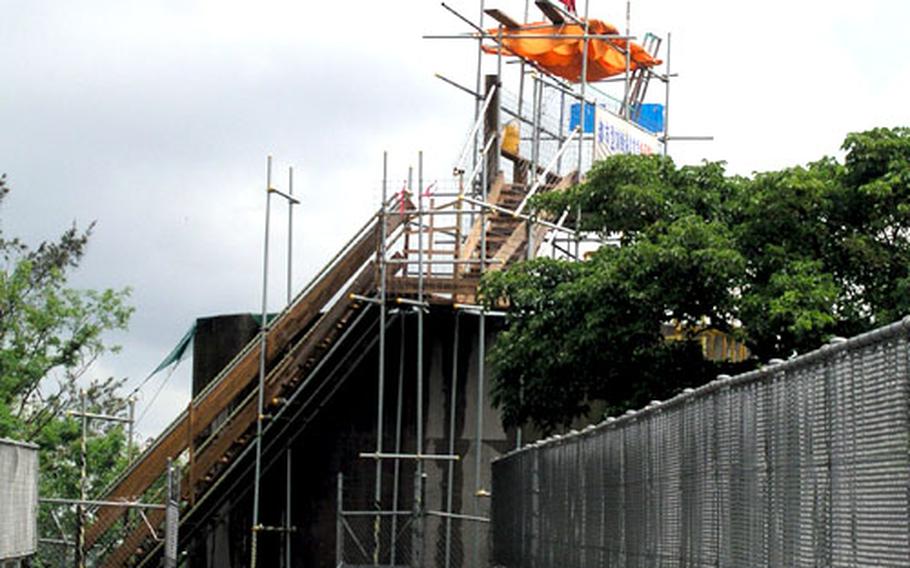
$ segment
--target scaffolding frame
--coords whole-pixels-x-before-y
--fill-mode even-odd
[[[528,210],[529,199],[540,191],[552,190],[566,179],[580,181],[583,170],[584,144],[595,139],[584,134],[585,107],[597,104],[590,93],[604,93],[586,80],[588,42],[597,39],[635,40],[630,33],[631,1],[627,0],[625,34],[604,35],[588,33],[589,0],[585,0],[583,21],[545,0],[536,2],[577,23],[583,22],[583,68],[578,93],[570,84],[543,71],[534,62],[520,58],[518,105],[513,110],[503,99],[503,49],[496,53],[496,73],[488,76],[483,94],[483,41],[493,41],[501,48],[510,35],[501,21],[495,34],[484,31],[485,1],[480,0],[479,25],[444,4],[445,8],[475,29],[472,34],[424,36],[429,39],[468,39],[477,41],[477,70],[473,90],[440,75],[436,76],[474,97],[474,121],[456,165],[451,190],[430,192],[425,185],[422,151],[417,154],[417,193],[413,188],[413,168],[409,168],[407,187],[390,198],[388,154],[383,152],[382,197],[378,214],[380,235],[374,261],[378,284],[373,296],[351,294],[352,299],[379,307],[377,433],[375,452],[361,457],[376,460],[373,500],[373,563],[379,565],[379,520],[390,512],[382,509],[383,459],[394,459],[392,523],[396,533],[401,459],[412,460],[416,467],[414,530],[419,532],[425,515],[438,516],[446,521],[446,563],[451,553],[451,520],[459,519],[482,523],[487,519],[478,514],[489,491],[481,486],[484,393],[486,388],[485,350],[486,317],[502,317],[502,313],[477,305],[477,283],[486,271],[499,270],[513,260],[532,259],[542,246],[549,247],[551,254],[581,259],[581,244],[592,237],[580,231],[580,211],[564,212],[554,220]],[[449,454],[433,455],[423,452],[424,315],[441,303],[453,307],[455,315],[453,356],[457,359],[461,315],[478,317],[477,403],[474,475],[474,516],[453,513],[452,477],[454,472],[454,411],[449,426]],[[289,566],[292,558],[291,441],[285,442],[286,484],[284,522],[281,527],[266,527],[259,522],[259,488],[262,476],[275,462],[276,457],[263,464],[263,440],[277,417],[263,414],[269,327],[267,309],[270,203],[273,193],[289,202],[287,296],[291,304],[292,208],[301,202],[293,195],[293,169],[289,169],[288,193],[272,188],[270,156],[267,169],[263,288],[255,444],[245,449],[228,471],[254,448],[255,460],[251,566],[257,566],[257,533],[267,530],[285,533],[284,562]],[[417,416],[416,453],[408,455],[401,453],[403,350],[399,356],[394,452],[383,447],[387,341],[386,328],[397,318],[403,323],[408,312],[417,318]],[[665,86],[663,153],[667,153],[669,140],[696,138],[669,136],[670,37],[667,33],[666,73],[660,74],[648,69],[631,72],[627,56],[620,116],[628,120],[645,96],[649,79],[659,79]],[[428,511],[424,505],[424,461],[448,458],[446,511]],[[530,159],[501,153],[500,114],[507,114],[532,127]],[[489,236],[493,224],[509,219],[524,225],[513,251],[491,254]],[[498,200],[504,187],[498,161],[504,157],[512,162],[513,182],[530,189],[517,205],[505,206]],[[542,124],[547,92],[561,99],[557,132]],[[189,443],[189,475],[192,487],[194,455],[213,441],[232,417],[233,413],[198,446]],[[566,100],[579,102],[579,126],[569,132],[564,131]],[[408,219],[396,230],[389,230],[388,219],[396,210]],[[543,142],[556,142],[557,154],[546,159],[541,152]],[[525,111],[527,69],[531,74],[531,114]],[[457,390],[457,360],[452,367],[452,392]],[[575,170],[563,176],[564,162],[574,161]],[[475,538],[475,565],[480,555],[479,538]],[[569,150],[577,142],[577,157],[570,161]],[[524,22],[528,22],[528,5],[525,1]],[[192,425],[193,403],[187,411]],[[190,490],[191,503],[195,505],[195,492]],[[219,486],[220,478],[207,492]],[[338,259],[350,242],[330,263]],[[605,244],[599,237],[592,242]],[[567,37],[538,34],[542,37]]]
[[[580,258],[579,245],[585,238],[580,233],[577,213],[574,228],[565,227],[568,211],[554,223],[526,211],[530,198],[540,190],[554,187],[547,178],[552,171],[560,172],[565,151],[577,138],[576,179],[582,170],[585,104],[597,104],[587,99],[586,65],[588,40],[602,38],[587,31],[588,0],[585,7],[584,60],[580,93],[576,93],[557,78],[541,73],[534,63],[522,59],[517,110],[505,112],[532,126],[532,147],[525,187],[530,189],[512,209],[492,202],[488,195],[495,189],[500,144],[499,117],[501,109],[502,51],[497,51],[495,76],[488,76],[485,94],[481,94],[483,40],[492,38],[499,46],[507,36],[501,24],[496,35],[483,32],[484,2],[480,0],[480,22],[477,26],[448,6],[444,7],[479,32],[460,36],[423,36],[427,38],[465,38],[478,40],[478,63],[474,91],[440,75],[436,76],[475,97],[475,119],[453,170],[459,186],[454,200],[438,206],[431,200],[429,210],[424,208],[423,152],[418,152],[416,231],[404,230],[405,247],[401,255],[391,255],[385,223],[386,205],[380,211],[382,234],[377,252],[379,283],[375,298],[362,298],[380,306],[380,347],[377,377],[377,436],[375,453],[361,453],[361,457],[376,460],[372,511],[346,511],[343,505],[343,475],[338,475],[337,565],[344,565],[343,538],[350,533],[363,554],[380,566],[380,523],[382,518],[392,517],[390,566],[396,563],[397,520],[402,513],[398,508],[401,421],[401,380],[397,399],[395,453],[383,453],[385,392],[385,319],[389,297],[389,267],[406,275],[416,273],[416,289],[392,291],[416,296],[417,337],[416,354],[417,365],[416,454],[405,457],[415,461],[414,512],[406,512],[418,543],[412,551],[411,565],[422,566],[422,519],[429,513],[423,505],[424,460],[447,459],[445,510],[434,513],[445,520],[445,566],[451,565],[451,522],[455,517],[482,523],[489,520],[479,515],[481,500],[490,494],[481,484],[484,395],[486,322],[490,310],[472,303],[476,299],[452,294],[448,303],[454,308],[453,355],[449,405],[454,408],[457,392],[459,327],[462,313],[478,317],[477,374],[477,406],[474,447],[474,516],[453,513],[454,437],[454,410],[450,410],[447,456],[423,454],[423,386],[424,312],[437,301],[426,301],[425,279],[447,269],[456,281],[472,264],[480,276],[504,260],[490,257],[487,241],[489,215],[499,215],[525,222],[525,259],[534,258],[534,229],[546,230],[538,242],[547,242],[556,255],[556,235],[561,233],[575,244],[574,258]],[[555,89],[562,100],[558,134],[546,133],[560,143],[557,153],[545,165],[540,154],[544,89]],[[371,555],[346,524],[345,515],[373,515],[373,546]],[[382,508],[382,463],[383,459],[395,459],[393,506],[389,511]],[[563,133],[564,116],[562,112],[566,98],[580,101],[580,125],[567,134]],[[531,118],[524,116],[525,65],[539,72],[534,74]],[[465,218],[472,228],[478,228],[479,263],[474,264],[461,253],[461,247],[470,248],[472,230],[465,228]],[[433,238],[441,232],[455,239],[454,258],[442,258]],[[641,88],[634,90],[627,57],[622,114],[627,120],[631,113],[630,97]],[[437,228],[434,220],[452,214],[447,208],[456,206],[453,234]],[[388,152],[383,152],[382,203],[388,203]],[[473,565],[479,565],[481,544],[478,531],[474,530]],[[629,10],[627,6],[626,35],[605,36],[609,39],[635,39],[629,33]],[[417,249],[410,248],[409,237],[416,233]],[[399,376],[403,372],[403,349],[399,359]],[[409,169],[408,194],[414,196]],[[643,84],[652,74],[639,73]],[[393,299],[396,304],[407,303],[401,296]],[[423,240],[429,231],[429,247]],[[439,293],[431,293],[431,298],[438,299]],[[658,77],[668,83],[670,77]]]

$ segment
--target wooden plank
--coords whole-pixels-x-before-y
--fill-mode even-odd
[[[536,0],[535,3],[538,7],[551,22],[557,25],[561,25],[565,23],[565,19],[557,8],[547,0]]]
[[[498,9],[490,8],[483,11],[489,16],[500,23],[508,29],[512,30],[519,29],[520,27],[519,23]]]
[[[424,280],[423,289],[425,294],[475,294],[479,280],[475,278],[460,277],[456,278],[438,276]],[[396,277],[389,281],[387,291],[393,294],[414,295],[418,292],[419,284],[417,277]]]
[[[283,316],[274,323],[267,344],[267,358],[273,363],[276,356],[285,350],[290,340],[318,314],[322,308],[374,253],[379,239],[378,223],[373,223],[373,228],[367,230],[341,261]],[[183,412],[164,436],[160,438],[142,455],[132,467],[102,498],[110,500],[123,499],[133,500],[143,494],[154,481],[165,473],[168,458],[176,458],[187,448],[188,432],[188,414]],[[255,345],[231,367],[221,373],[217,383],[201,397],[194,401],[193,426],[195,432],[203,431],[250,383],[258,375],[259,351],[258,339]],[[90,547],[124,513],[124,509],[100,508],[94,522],[86,532],[86,546]],[[411,214],[406,212],[388,215],[389,232],[393,231]]]
[[[499,249],[494,255],[494,260],[498,260],[499,262],[491,265],[487,270],[494,271],[499,271],[505,269],[509,261],[518,249],[525,243],[527,234],[527,222],[523,221],[517,226]]]

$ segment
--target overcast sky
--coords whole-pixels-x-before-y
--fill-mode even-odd
[[[421,148],[426,152],[428,178],[447,177],[472,119],[471,99],[433,77],[437,70],[468,85],[474,82],[476,52],[470,41],[421,40],[423,34],[469,31],[435,1],[262,2],[216,1],[0,1],[0,172],[6,172],[13,190],[0,212],[4,232],[35,242],[54,237],[74,220],[81,226],[98,221],[87,255],[72,281],[76,287],[132,287],[136,312],[128,332],[111,337],[124,351],[97,364],[92,375],[126,377],[131,385],[148,375],[197,317],[260,309],[265,156],[275,155],[276,180],[285,180],[287,165],[295,165],[295,192],[304,198],[295,225],[295,284],[300,287],[378,206],[382,150],[389,150],[392,170],[400,177]],[[632,5],[632,34],[673,33],[672,70],[680,74],[671,87],[671,133],[679,135],[714,135],[715,142],[671,145],[676,161],[727,160],[731,172],[743,173],[804,163],[837,152],[846,133],[878,126],[910,125],[910,44],[905,37],[910,5],[906,0],[759,0],[635,0]],[[153,436],[189,401],[189,364],[173,375],[138,429]],[[591,0],[591,16],[624,26],[624,0]],[[284,272],[281,260],[273,263],[271,295],[276,310],[284,297]],[[276,207],[273,258],[283,259],[285,208]],[[521,20],[525,0],[485,1]],[[447,3],[477,21],[478,1],[452,0]],[[141,392],[140,411],[147,405],[160,380],[156,378]],[[531,2],[531,20],[541,17]]]

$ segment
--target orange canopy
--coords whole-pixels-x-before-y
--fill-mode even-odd
[[[584,42],[580,37],[584,35],[584,26],[577,24],[550,25],[539,22],[522,26],[516,29],[502,29],[502,54],[519,56],[532,61],[548,72],[573,82],[581,82]],[[591,82],[626,73],[626,62],[624,53],[627,39],[590,39],[588,43],[587,81]],[[654,58],[639,45],[631,41],[631,58],[629,70],[658,66],[662,62]],[[618,31],[614,26],[595,19],[589,19],[588,33],[592,35],[618,35]],[[499,53],[500,46],[483,46],[486,53]],[[497,27],[488,31],[492,36],[500,33]],[[564,38],[542,38],[538,36],[569,36]]]

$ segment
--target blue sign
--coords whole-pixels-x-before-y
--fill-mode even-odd
[[[596,106],[591,104],[586,104],[585,107],[584,133],[593,133],[594,131]],[[573,131],[579,125],[580,103],[573,103],[570,108],[570,115],[569,132]]]

